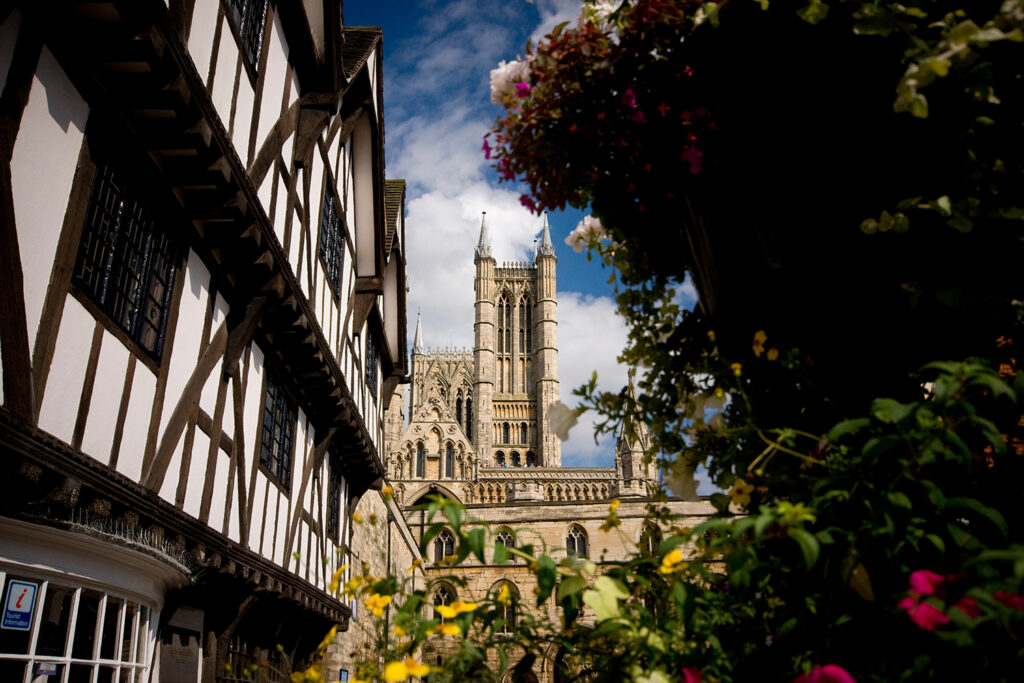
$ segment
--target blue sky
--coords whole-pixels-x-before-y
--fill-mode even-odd
[[[407,241],[411,334],[417,310],[422,312],[425,344],[432,347],[473,347],[473,250],[478,236],[482,211],[486,211],[496,261],[532,260],[534,240],[539,234],[543,222],[518,203],[523,187],[500,183],[481,150],[482,138],[502,109],[489,100],[489,72],[500,62],[523,54],[528,38],[535,42],[560,21],[575,20],[581,0],[350,0],[343,5],[346,26],[383,26],[385,123],[388,177],[407,179]],[[626,340],[625,326],[615,312],[608,270],[563,243],[585,213],[572,210],[548,216],[558,259],[559,364],[562,401],[575,406],[571,391],[597,370],[602,388],[618,391],[626,382],[626,369],[615,361]],[[606,437],[595,445],[591,418],[584,416],[563,445],[564,466],[612,466],[614,439]]]

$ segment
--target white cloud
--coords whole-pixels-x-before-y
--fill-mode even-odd
[[[572,394],[573,389],[589,381],[594,370],[598,371],[598,388],[607,391],[619,391],[627,383],[627,368],[615,360],[627,341],[625,322],[617,315],[614,301],[609,297],[596,297],[575,292],[558,292],[558,325],[560,393],[562,401],[573,408],[579,402]],[[570,432],[570,439],[562,444],[562,464],[573,466],[612,466],[614,462],[615,435],[603,435],[596,445],[593,438],[596,415],[588,412],[581,416],[579,422]]]
[[[558,24],[567,21],[574,25],[582,5],[581,0],[536,0],[536,4],[541,16],[541,22],[531,36],[531,41],[535,45]]]

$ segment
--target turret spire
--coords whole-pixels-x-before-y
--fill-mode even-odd
[[[543,215],[543,225],[541,241],[537,251],[538,256],[555,256],[554,247],[551,238],[546,211]]]
[[[486,219],[486,212],[482,212],[482,217],[479,242],[475,250],[475,258],[492,258],[490,240],[487,232]]]
[[[415,355],[423,354],[425,351],[423,344],[423,336],[421,320],[421,315],[418,311],[417,316],[417,321],[412,352]]]

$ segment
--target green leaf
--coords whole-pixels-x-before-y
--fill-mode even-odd
[[[679,608],[682,616],[684,630],[691,627],[695,609],[695,597],[696,591],[692,585],[682,581],[678,581],[673,586],[673,598]]]
[[[834,443],[847,434],[852,434],[863,428],[870,426],[871,421],[867,418],[859,418],[857,419],[846,420],[837,424],[830,430],[826,436],[827,441]]]
[[[949,217],[952,213],[952,209],[950,199],[948,196],[944,195],[935,200],[933,204],[937,211],[942,215]]]
[[[473,554],[482,564],[486,562],[484,552],[486,540],[485,535],[485,530],[482,528],[475,528],[470,531],[467,536],[467,540],[469,547]]]
[[[604,574],[595,580],[593,589],[583,591],[583,600],[595,613],[598,622],[618,617],[620,613],[618,602],[629,597],[630,593],[621,582]]]
[[[887,493],[888,500],[895,506],[904,508],[909,510],[912,509],[912,504],[909,498],[901,492],[895,491]]]
[[[820,550],[817,539],[810,533],[804,529],[799,527],[792,526],[788,528],[788,535],[798,543],[806,565],[809,570],[816,564]]]
[[[577,594],[586,588],[587,584],[586,580],[580,576],[572,576],[561,581],[558,587],[556,595],[556,599],[560,604],[565,597]]]
[[[810,4],[799,10],[796,14],[803,20],[813,25],[824,19],[828,14],[829,6],[820,0],[811,0]]]
[[[961,215],[957,215],[946,222],[949,226],[962,233],[967,233],[971,231],[973,227],[973,222],[965,216]]]
[[[935,534],[932,533],[924,535],[926,539],[931,542],[940,553],[945,553],[945,543],[943,539],[939,536]]]
[[[948,34],[948,40],[955,45],[965,43],[981,30],[976,23],[968,19],[955,26]]]
[[[541,606],[546,599],[550,596],[555,586],[557,579],[557,570],[556,565],[553,559],[546,555],[543,555],[536,560],[539,566],[535,573],[537,580],[538,588],[537,601],[536,606]]]
[[[993,524],[1000,533],[1005,541],[1008,536],[1008,527],[1004,517],[999,511],[983,504],[979,501],[973,498],[965,497],[954,497],[946,499],[946,509],[958,509],[973,512],[983,517]]]
[[[503,564],[507,562],[509,557],[508,548],[502,543],[496,543],[494,547],[493,560],[493,564]]]
[[[715,493],[710,496],[710,502],[719,512],[723,512],[727,510],[731,500],[729,496],[723,493]]]

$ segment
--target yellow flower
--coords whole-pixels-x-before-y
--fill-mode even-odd
[[[737,479],[729,493],[732,503],[744,508],[749,505],[751,500],[751,494],[754,490],[754,486],[746,482],[742,479]]]
[[[384,670],[384,678],[387,683],[396,683],[405,679],[411,676],[422,677],[430,673],[431,669],[429,666],[420,663],[410,656],[403,661],[394,661],[387,664]]]
[[[659,569],[660,573],[668,575],[684,569],[688,566],[688,563],[684,562],[682,552],[678,549],[674,549],[665,555]]]
[[[371,513],[369,517],[369,522],[370,520],[371,525],[376,525],[378,522],[378,517],[375,513]]]
[[[407,635],[407,631],[402,627],[397,624],[394,628],[395,635],[400,638]]]
[[[438,625],[431,629],[428,633],[433,634],[438,634],[452,636],[457,636],[462,632],[459,626],[453,623],[446,622]]]
[[[478,607],[478,603],[472,603],[460,601],[456,601],[451,604],[451,607],[455,609],[456,614],[475,611]]]
[[[610,503],[609,507],[611,513],[616,513],[619,506],[621,502],[619,499],[613,499]]]
[[[345,595],[350,598],[355,595],[362,584],[366,582],[366,578],[361,575],[356,575],[351,579],[345,583],[344,590]]]
[[[779,355],[779,351],[777,347],[773,345],[767,352],[766,358],[770,361],[776,361]]]
[[[393,496],[394,490],[392,486],[386,486],[381,489],[380,493],[384,496],[385,499],[389,499]]]
[[[457,614],[455,610],[452,606],[446,605],[438,605],[434,608],[440,616],[447,619],[454,618]]]
[[[503,583],[501,589],[496,597],[496,601],[504,606],[508,606],[512,602],[512,597],[507,583]]]
[[[766,333],[762,330],[758,330],[754,336],[752,346],[753,351],[756,357],[760,357],[764,352],[764,343],[767,339]]]
[[[713,330],[709,330],[708,329],[707,334],[708,339],[712,342],[716,342],[716,336],[714,331]]]
[[[412,560],[412,564],[407,573],[412,573],[418,568],[422,565],[424,559],[419,558]]]
[[[739,377],[741,374],[742,365],[737,362],[730,365],[730,369],[731,368],[735,376]]]
[[[327,647],[333,643],[337,633],[338,627],[337,625],[334,625],[328,632],[320,643],[317,649],[319,653],[325,651]]]
[[[366,608],[372,611],[375,617],[379,617],[383,615],[384,608],[391,602],[392,598],[390,595],[386,595],[382,596],[376,593],[374,593],[368,597],[365,601]]]
[[[322,674],[320,670],[319,664],[315,664],[302,672],[295,672],[291,673],[289,679],[291,683],[323,683],[324,681]]]
[[[714,391],[714,397],[717,399],[723,399],[725,395],[725,394],[724,390],[720,387],[716,387]]]
[[[344,573],[348,568],[349,564],[344,564],[339,567],[332,575],[331,579],[328,586],[328,590],[331,594],[335,594],[338,592],[340,585],[340,581]]]
[[[363,518],[361,514],[357,512],[351,515],[351,518],[353,522],[358,524],[363,522]]]

